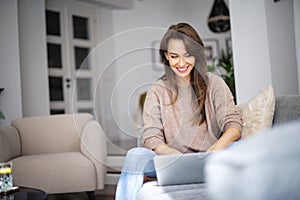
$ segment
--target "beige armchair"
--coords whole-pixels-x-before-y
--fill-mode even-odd
[[[80,192],[86,191],[89,194],[94,191],[104,188],[106,171],[106,145],[105,136],[98,122],[94,120],[92,115],[88,114],[67,114],[63,115],[58,115],[31,117],[13,120],[11,126],[0,128],[0,162],[13,161],[13,179],[14,185],[24,186],[38,188],[43,190],[49,194],[59,193]]]

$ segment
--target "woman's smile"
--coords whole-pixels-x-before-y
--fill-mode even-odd
[[[190,68],[188,67],[176,67],[176,68],[180,73],[184,73]]]

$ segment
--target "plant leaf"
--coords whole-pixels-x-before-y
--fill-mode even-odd
[[[5,117],[2,111],[0,111],[0,119],[5,119]]]

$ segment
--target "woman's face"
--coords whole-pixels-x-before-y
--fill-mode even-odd
[[[195,64],[195,57],[188,54],[187,50],[186,52],[186,47],[183,41],[178,39],[170,39],[168,43],[168,48],[166,53],[165,54],[166,58],[169,62],[169,64],[171,68],[177,76],[177,78],[184,79],[188,81],[190,80],[190,74]]]

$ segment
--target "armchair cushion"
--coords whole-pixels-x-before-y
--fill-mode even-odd
[[[21,148],[22,155],[27,155],[49,153],[67,152],[74,151],[79,151],[80,147],[80,135],[83,129],[83,127],[87,122],[92,120],[92,115],[88,114],[81,114],[79,115],[70,114],[66,115],[61,115],[43,116],[31,117],[13,120],[11,124],[17,129],[20,135],[21,143]]]
[[[86,191],[90,191],[92,187],[95,191],[96,185],[96,172],[94,168],[93,163],[79,152],[67,152],[65,153],[54,153],[34,155],[21,156],[12,160],[13,164],[13,169],[14,185],[19,185],[37,188],[39,188],[45,191],[50,194],[53,193],[62,193],[69,192]]]

